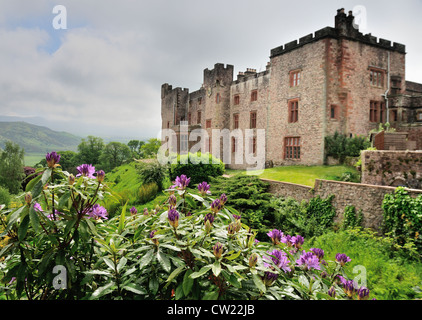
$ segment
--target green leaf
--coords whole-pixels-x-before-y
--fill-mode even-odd
[[[185,265],[181,266],[174,270],[170,275],[166,281],[169,284],[173,279],[177,277],[177,275],[185,269]]]
[[[34,188],[35,184],[39,182],[42,177],[42,175],[39,175],[34,178],[30,180],[30,181],[26,186],[25,191],[28,192],[32,190]]]
[[[64,236],[66,237],[70,232],[74,225],[75,225],[77,219],[75,216],[75,218],[71,220],[66,223],[66,226],[64,230]]]
[[[160,264],[166,272],[170,272],[171,268],[170,260],[169,260],[168,256],[159,250],[158,249],[157,255],[157,259]]]
[[[154,251],[155,250],[151,249],[142,257],[141,258],[141,262],[139,264],[139,268],[140,270],[146,266],[150,264],[154,256]]]
[[[118,232],[120,234],[121,234],[124,228],[125,219],[126,215],[126,209],[128,201],[127,201],[124,206],[121,213],[119,221]]]
[[[23,206],[11,212],[7,217],[7,229],[9,230],[11,227],[19,217],[22,211],[23,212],[27,206]]]
[[[27,216],[26,214],[20,224],[18,231],[18,237],[19,241],[23,241],[26,235],[28,229],[29,223],[29,216],[27,213]]]
[[[181,249],[175,246],[167,244],[161,244],[160,247],[164,247],[170,249],[174,251],[179,251],[177,252],[181,251]]]
[[[117,266],[117,271],[120,272],[121,268],[123,268],[126,264],[128,260],[126,259],[128,258],[122,257],[119,262]]]
[[[204,295],[202,300],[217,300],[218,298],[219,293],[218,289],[210,292],[208,292]]]
[[[203,275],[209,271],[212,267],[212,265],[208,265],[203,267],[197,272],[194,272],[189,276],[193,279],[197,278]]]
[[[128,284],[124,286],[123,285],[123,290],[124,289],[131,292],[136,294],[143,295],[147,294],[147,291],[142,287],[136,284],[132,283],[133,284]]]
[[[93,299],[97,299],[112,292],[113,291],[112,287],[116,285],[115,284],[112,280],[111,282],[107,284],[104,286],[100,287],[94,291],[94,292],[90,298],[91,300]]]
[[[67,191],[61,196],[58,205],[58,210],[60,210],[64,208],[65,207],[67,207],[68,203],[71,193],[71,191]]]
[[[34,186],[31,191],[33,199],[38,197],[40,194],[43,188],[43,184],[41,180],[38,180],[38,181]]]
[[[212,265],[212,271],[217,278],[220,273],[221,271],[221,265],[219,261],[215,261]]]
[[[85,274],[94,275],[101,275],[109,277],[112,277],[112,274],[110,272],[101,270],[92,270],[84,272]]]
[[[266,287],[261,278],[256,274],[252,274],[252,277],[253,281],[258,289],[263,292],[266,293]]]
[[[230,260],[235,260],[240,255],[241,251],[238,251],[238,252],[226,257],[225,258],[225,259]]]
[[[45,185],[48,180],[51,176],[52,172],[52,170],[53,169],[50,168],[46,169],[42,175],[41,182],[42,180],[42,185]]]
[[[115,270],[115,265],[113,261],[106,257],[103,257],[103,260],[110,269],[114,272]]]
[[[32,227],[36,233],[41,232],[41,228],[39,219],[37,211],[35,210],[33,206],[32,205],[29,211],[29,214],[30,220]]]
[[[159,286],[159,282],[156,276],[152,276],[150,279],[149,284],[149,288],[152,294],[154,295],[158,292]]]
[[[183,291],[185,296],[187,296],[191,291],[194,281],[195,280],[190,277],[190,275],[194,272],[190,269],[189,269],[185,272],[183,280]]]
[[[241,288],[242,287],[240,282],[238,281],[237,277],[233,274],[232,273],[228,279],[229,283],[233,285],[233,286],[237,288]]]

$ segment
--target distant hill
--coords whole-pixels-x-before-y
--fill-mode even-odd
[[[52,130],[46,127],[31,124],[21,121],[16,122],[0,122],[0,148],[4,148],[5,142],[9,140],[18,144],[24,149],[26,153],[45,153],[53,151],[76,151],[79,144],[82,138],[66,132],[60,132]]]

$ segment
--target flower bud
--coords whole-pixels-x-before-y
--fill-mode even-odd
[[[179,224],[179,213],[174,209],[170,209],[168,212],[168,219],[170,224],[173,228],[177,228]]]
[[[256,266],[258,258],[258,255],[256,253],[252,253],[252,254],[249,259],[249,267],[252,268]]]
[[[69,185],[73,185],[75,181],[75,176],[72,174],[70,174],[68,178],[68,181]]]
[[[168,199],[169,206],[170,208],[174,208],[175,207],[177,203],[177,199],[175,195],[170,195]]]
[[[105,173],[103,170],[99,170],[98,172],[97,170],[97,181],[100,183],[104,181]]]
[[[214,255],[217,259],[221,258],[223,251],[223,245],[219,242],[217,242],[213,247],[213,251]]]
[[[212,223],[211,225],[210,220],[206,220],[205,225],[205,231],[207,234],[210,233],[210,232],[212,228]]]
[[[30,205],[32,201],[32,196],[31,192],[27,192],[25,195],[25,199],[24,197],[26,204]]]
[[[130,214],[133,216],[134,216],[138,213],[137,209],[133,206],[130,210]]]
[[[49,153],[46,154],[46,158],[47,164],[49,168],[53,168],[60,160],[60,157],[62,156],[58,155],[54,150],[53,152]]]

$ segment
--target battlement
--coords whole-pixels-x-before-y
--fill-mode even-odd
[[[173,89],[172,85],[170,85],[167,83],[166,83],[161,86],[161,98],[163,99],[167,96],[171,94],[184,92],[187,94],[189,93],[189,89],[185,88],[177,87]]]
[[[230,84],[233,80],[234,66],[229,64],[225,65],[221,63],[216,63],[213,69],[209,70],[208,68],[204,70],[204,86],[210,85],[214,85],[217,81],[224,86]]]
[[[364,35],[359,31],[358,26],[354,23],[355,18],[351,10],[347,16],[344,12],[344,9],[338,9],[335,18],[335,27],[326,27],[317,31],[313,34],[309,34],[297,40],[292,41],[276,48],[272,49],[270,57],[272,58],[299,48],[307,44],[315,42],[326,38],[341,39],[341,38],[351,40],[358,41],[365,44],[405,54],[405,45],[398,43],[393,43],[390,41],[372,36],[371,33]]]

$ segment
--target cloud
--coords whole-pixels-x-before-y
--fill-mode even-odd
[[[338,3],[331,0],[323,3],[312,1],[300,1],[290,2],[274,0],[217,0],[213,1],[183,0],[172,1],[164,0],[147,1],[131,0],[75,1],[63,0],[59,3],[67,8],[67,30],[54,30],[51,23],[54,17],[52,10],[57,3],[50,0],[26,0],[0,1],[0,115],[20,115],[44,117],[53,128],[81,134],[114,135],[148,138],[157,136],[161,125],[160,94],[161,85],[166,82],[175,86],[186,87],[193,91],[199,89],[202,83],[203,69],[213,67],[216,62],[234,64],[236,73],[250,67],[263,70],[268,61],[271,49],[327,26],[333,26]],[[422,31],[417,14],[422,7],[421,2],[410,1],[392,9],[380,1],[362,1],[368,12],[368,31],[374,35],[407,45],[407,76],[409,80],[422,82],[422,66],[419,59],[422,47],[414,38],[415,32]],[[342,5],[348,10],[352,10],[356,2],[347,0]],[[407,21],[415,21],[410,26]]]

